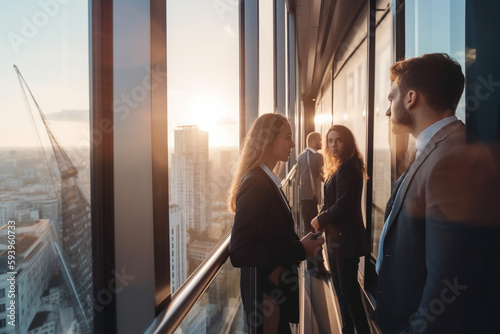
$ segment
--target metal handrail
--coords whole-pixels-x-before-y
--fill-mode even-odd
[[[142,334],[154,334],[173,333],[177,328],[210,285],[219,271],[226,262],[229,256],[229,243],[231,234],[229,233],[222,242],[209,257],[202,264],[173,295],[171,300],[167,307],[159,314]],[[297,168],[295,164],[281,183],[282,186],[286,185],[295,175]]]
[[[186,281],[174,294],[171,301],[168,305],[155,319],[143,333],[146,334],[173,333],[187,315],[191,309],[198,301],[209,286],[219,271],[226,262],[229,256],[229,248],[230,234],[228,234],[221,244],[215,250],[210,257],[205,260],[202,264]]]
[[[286,177],[281,182],[281,186],[283,186],[287,183],[294,177],[295,177],[295,174],[298,168],[298,164],[295,164],[288,173]]]

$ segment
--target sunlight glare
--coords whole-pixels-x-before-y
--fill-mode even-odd
[[[223,107],[221,103],[216,99],[212,97],[208,96],[201,95],[197,95],[194,100],[191,104],[189,108],[190,115],[194,122],[201,130],[206,131],[212,132],[216,131],[217,124],[217,120],[224,115]]]
[[[222,146],[231,145],[235,140],[232,136],[228,136],[227,124],[223,121],[228,117],[226,106],[218,99],[211,96],[203,95],[196,95],[188,110],[189,119],[191,120],[190,124],[194,124],[198,126],[199,129],[209,132],[209,140],[210,146]]]

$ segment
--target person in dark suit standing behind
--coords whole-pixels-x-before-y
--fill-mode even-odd
[[[326,134],[327,148],[325,152],[325,161],[324,174],[327,179],[324,186],[324,205],[320,213],[310,224],[317,230],[326,230],[326,238],[331,274],[341,312],[343,333],[354,333],[354,327],[358,334],[370,333],[369,327],[362,302],[360,289],[357,279],[359,258],[369,254],[369,237],[364,225],[361,209],[361,198],[363,187],[363,178],[365,166],[361,155],[356,145],[355,139],[352,133],[347,127],[340,125],[333,125]]]
[[[389,96],[392,105],[385,114],[390,117],[392,132],[396,134],[409,133],[416,138],[415,160],[395,184],[386,209],[386,221],[381,235],[376,269],[379,273],[376,318],[383,333],[489,333],[498,332],[500,265],[499,211],[499,172],[490,154],[480,143],[466,143],[466,127],[454,114],[464,87],[464,78],[460,65],[446,54],[427,54],[397,62],[390,67],[390,75],[393,82]]]
[[[304,223],[304,233],[315,232],[310,224],[313,218],[317,216],[318,212],[318,206],[321,202],[321,193],[322,171],[324,163],[322,154],[318,152],[322,147],[322,143],[321,134],[317,132],[310,132],[306,138],[307,148],[297,157],[297,163],[299,168],[300,186],[301,213]],[[307,268],[315,271],[316,277],[329,277],[329,273],[325,267],[322,252],[319,252],[315,258],[307,261]]]
[[[253,123],[247,134],[241,151],[239,164],[233,179],[229,195],[229,209],[235,213],[229,248],[231,264],[236,267],[241,267],[240,289],[249,333],[291,333],[289,323],[299,323],[299,309],[297,264],[307,257],[313,257],[321,248],[324,238],[313,239],[311,232],[300,241],[294,230],[294,222],[287,199],[281,189],[278,177],[272,172],[279,161],[286,162],[294,145],[290,125],[287,119],[279,114],[264,114]]]

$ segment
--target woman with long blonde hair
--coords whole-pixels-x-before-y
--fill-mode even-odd
[[[369,327],[362,302],[360,290],[357,277],[359,258],[369,254],[369,237],[364,225],[361,208],[361,200],[365,165],[352,133],[347,127],[340,125],[333,125],[326,134],[327,147],[324,154],[325,165],[324,170],[325,177],[324,192],[324,205],[319,214],[310,224],[317,230],[326,230],[328,256],[333,282],[341,312],[343,333],[354,333],[354,327],[358,334],[370,333]]]
[[[311,232],[300,241],[294,230],[294,224],[287,200],[280,188],[280,181],[273,171],[279,161],[286,162],[294,146],[290,124],[284,116],[277,114],[264,114],[254,121],[247,134],[241,151],[239,163],[230,189],[228,202],[230,210],[235,213],[229,249],[232,265],[241,269],[240,289],[249,333],[291,333],[289,323],[297,323],[299,319],[297,264],[307,257],[313,257],[320,249],[324,239],[313,239]]]

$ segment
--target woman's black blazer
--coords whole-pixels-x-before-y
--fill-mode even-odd
[[[229,248],[232,266],[241,267],[241,286],[242,298],[247,314],[254,300],[261,301],[263,292],[271,296],[272,290],[275,297],[280,296],[286,298],[278,298],[277,303],[280,307],[281,316],[286,316],[289,322],[298,322],[298,290],[297,267],[298,262],[305,259],[305,251],[299,239],[294,230],[294,222],[285,197],[262,168],[256,167],[245,176],[239,188],[236,199],[236,209]],[[270,283],[268,277],[278,266],[282,266],[285,272],[278,286]],[[281,292],[276,292],[278,287]]]
[[[334,252],[336,256],[343,257],[357,257],[369,254],[369,237],[363,222],[361,207],[361,199],[363,187],[363,173],[361,167],[357,159],[352,158],[343,162],[338,168],[326,181],[324,187],[324,205],[321,210],[318,219],[320,227],[326,229],[326,239],[328,251],[330,253]]]

